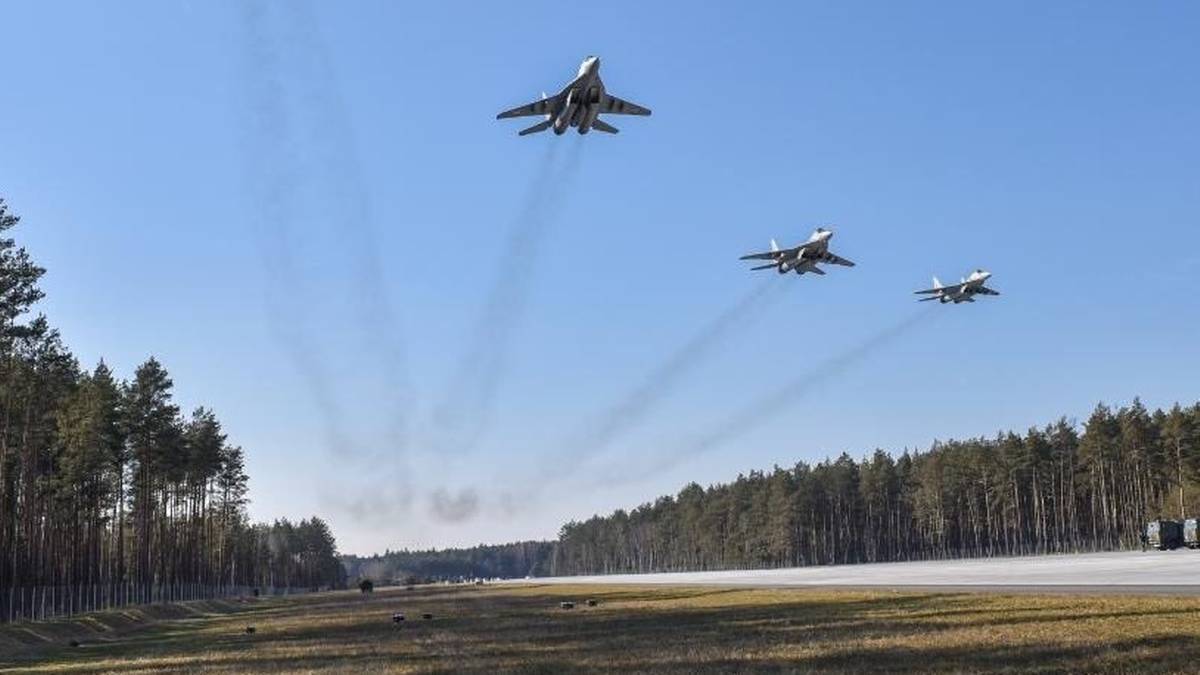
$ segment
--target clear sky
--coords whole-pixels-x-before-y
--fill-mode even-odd
[[[237,3],[233,2],[7,3],[3,10],[0,193],[24,222],[15,235],[48,270],[42,307],[86,366],[103,357],[125,376],[152,353],[172,372],[182,406],[211,405],[248,456],[254,518],[327,516],[346,552],[554,537],[560,524],[757,468],[876,448],[925,448],[936,438],[984,435],[1087,414],[1097,401],[1159,405],[1200,399],[1200,5],[1194,2],[864,3],[614,3]],[[610,92],[654,109],[651,118],[611,118],[622,134],[516,137],[525,120],[496,122],[495,114],[563,86],[585,55],[598,53]],[[834,228],[833,250],[859,264],[821,277],[753,277],[737,256],[806,237],[818,224]],[[916,305],[912,294],[934,275],[953,280],[981,265],[1004,295],[961,307]]]

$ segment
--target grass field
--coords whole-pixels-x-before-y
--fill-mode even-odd
[[[1180,597],[990,595],[860,591],[530,585],[489,587],[437,587],[381,590],[369,596],[343,592],[235,603],[200,603],[145,613],[116,613],[80,620],[0,627],[0,672],[307,672],[426,672],[430,671],[545,672],[604,670],[668,672],[776,671],[1103,672],[1195,672],[1200,665],[1200,599]],[[391,621],[392,612],[403,612],[407,618],[399,627]],[[576,609],[559,609],[562,600],[577,600]],[[600,600],[596,608],[584,605],[588,597]],[[72,637],[83,642],[78,648],[65,645]]]

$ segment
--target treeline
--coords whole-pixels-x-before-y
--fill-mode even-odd
[[[691,483],[674,496],[561,527],[558,540],[432,551],[400,551],[369,557],[343,557],[350,578],[369,578],[379,583],[428,580],[756,568],[1113,550],[1139,546],[1146,521],[1160,517],[1200,517],[1200,404],[1149,412],[1138,399],[1117,411],[1099,404],[1081,429],[1064,418],[1043,428],[979,439],[935,443],[928,451],[893,454],[880,450],[859,461],[847,454],[815,464],[800,462],[790,468],[740,475],[734,482],[706,487]]]
[[[316,590],[346,587],[346,577],[331,529],[322,519],[315,517],[294,523],[285,518],[270,524],[261,523],[238,528],[232,547],[241,557],[234,557],[234,573],[239,565],[244,565],[246,572],[240,585],[270,593],[276,591]]]
[[[705,488],[692,483],[673,497],[667,496],[634,509],[563,526],[551,566],[555,574],[581,574],[754,568],[1123,549],[1136,546],[1147,520],[1161,516],[1200,516],[1200,404],[1150,412],[1137,400],[1118,411],[1099,404],[1080,432],[1065,420],[1023,434],[1003,433],[994,438],[938,443],[926,452],[906,452],[897,456],[878,450],[860,462],[845,454],[835,459],[743,475],[732,483]]]
[[[500,545],[483,545],[470,548],[418,551],[388,551],[383,554],[365,557],[351,555],[343,556],[342,561],[350,579],[370,579],[377,584],[395,584],[499,578],[522,578],[528,576],[546,576],[553,573],[551,567],[555,546],[553,542],[527,541]]]
[[[247,483],[242,448],[229,443],[213,411],[199,407],[186,418],[172,401],[173,383],[161,363],[150,357],[127,382],[118,380],[103,362],[90,371],[83,370],[44,316],[29,316],[43,294],[37,285],[44,272],[6,233],[19,222],[0,198],[0,621],[44,617],[136,603],[212,597],[256,588],[333,586],[344,580],[330,529],[317,518],[296,524],[250,525],[245,514]]]

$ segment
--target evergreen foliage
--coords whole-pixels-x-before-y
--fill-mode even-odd
[[[759,568],[1114,550],[1138,547],[1145,523],[1154,518],[1200,517],[1200,404],[1151,412],[1138,400],[1117,410],[1100,403],[1080,430],[1063,418],[1045,427],[962,441],[937,442],[928,451],[891,454],[879,449],[859,461],[846,454],[823,461],[739,475],[734,482],[703,487],[691,482],[674,496],[665,496],[634,508],[563,525],[557,540],[437,551],[395,552],[369,558],[346,557],[349,575],[395,581],[405,574],[434,579],[510,577]]]
[[[251,525],[245,512],[247,485],[242,449],[228,443],[214,412],[200,407],[186,421],[172,400],[173,384],[164,366],[152,357],[140,366],[130,382],[119,382],[104,362],[84,372],[44,316],[29,314],[42,295],[37,282],[44,272],[12,238],[0,236],[0,622],[67,614],[143,602],[191,599],[245,592],[247,588],[304,589],[343,584],[344,574],[329,527],[317,517],[294,525],[285,520],[269,525]],[[17,225],[18,219],[0,198],[0,235]]]

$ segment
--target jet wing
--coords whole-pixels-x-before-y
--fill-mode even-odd
[[[551,114],[561,97],[561,94],[545,98],[522,106],[505,111],[497,115],[497,119],[502,119],[531,116],[543,116]]]
[[[944,286],[937,288],[915,291],[914,294],[934,294],[941,293],[952,294],[958,292],[964,284],[960,283],[959,284],[955,284]]]
[[[651,110],[611,95],[605,94],[604,98],[600,103],[600,112],[607,114],[618,114],[647,116],[651,115]]]
[[[827,252],[822,258],[822,261],[827,263],[850,267],[855,266],[855,263],[832,253]]]
[[[796,257],[800,248],[792,248],[745,255],[738,258],[741,260],[779,260]]]
[[[986,295],[992,295],[997,296],[1001,294],[993,289],[988,288],[984,286],[979,286],[974,290],[978,293]]]
[[[775,260],[780,252],[776,251],[767,252],[744,255],[740,257],[739,260]]]

